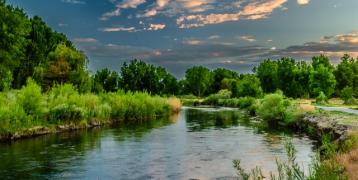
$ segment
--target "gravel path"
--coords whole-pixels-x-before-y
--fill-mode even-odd
[[[339,107],[332,107],[320,106],[316,106],[317,108],[327,111],[335,111],[349,113],[353,114],[358,115],[358,110],[350,109],[351,108]]]

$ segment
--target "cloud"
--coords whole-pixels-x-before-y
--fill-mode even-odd
[[[137,32],[138,30],[134,27],[110,27],[101,29],[99,29],[103,32],[122,32],[120,31],[129,32]]]
[[[358,31],[354,32],[348,34],[344,34],[336,35],[335,38],[336,38],[335,41],[337,41],[339,43],[349,44],[353,44],[358,45]]]
[[[146,29],[152,31],[160,30],[164,29],[166,26],[165,24],[151,24],[148,26],[150,27]]]
[[[244,41],[251,42],[255,42],[256,40],[256,38],[254,36],[250,35],[246,36],[242,36],[238,37],[240,39]]]
[[[155,31],[165,29],[166,25],[164,24],[149,24],[149,26],[140,29],[135,27],[108,27],[100,29],[99,30],[103,32],[132,32],[149,31]],[[144,26],[144,24],[143,22],[139,22],[139,24]]]
[[[195,46],[193,45],[198,45],[203,44],[203,42],[199,40],[198,40],[190,39],[192,40],[187,40],[183,41],[183,44],[191,45]]]
[[[98,42],[98,40],[94,38],[75,38],[74,41],[80,43],[93,43]]]
[[[300,5],[305,5],[309,4],[310,0],[297,0],[297,3]]]
[[[86,2],[85,1],[77,0],[60,0],[64,3],[75,4],[86,4]]]
[[[164,66],[178,77],[182,77],[187,67],[200,64],[212,68],[223,67],[235,70],[241,73],[249,72],[263,60],[268,58],[273,59],[278,59],[284,57],[292,57],[298,60],[304,60],[309,61],[312,57],[320,54],[324,54],[330,57],[333,63],[338,63],[341,56],[345,53],[347,53],[354,57],[358,57],[358,48],[357,43],[353,40],[356,35],[355,31],[350,33],[325,36],[328,41],[323,43],[318,38],[317,42],[307,42],[299,45],[295,45],[284,48],[279,48],[271,45],[263,46],[254,45],[244,46],[240,46],[236,44],[229,43],[205,42],[195,39],[189,39],[185,40],[181,43],[176,43],[170,50],[164,49],[156,49],[144,47],[138,47],[113,44],[103,44],[99,42],[93,43],[79,43],[80,49],[85,51],[90,56],[90,68],[94,69],[106,67],[115,67],[119,68],[120,64],[126,61],[136,58],[144,60],[153,64]]]
[[[275,9],[282,7],[283,4],[287,2],[287,0],[266,0],[262,1],[255,1],[248,4],[242,7],[240,11],[236,13],[213,13],[206,15],[201,14],[191,15],[187,15],[177,18],[176,22],[179,28],[189,28],[200,27],[211,24],[216,24],[233,21],[238,21],[242,19],[254,20],[267,18]]]
[[[209,36],[208,39],[211,40],[218,39],[222,36],[216,35],[211,35],[213,36]]]
[[[121,12],[122,9],[135,8],[136,8],[140,5],[145,3],[147,1],[145,0],[125,0],[121,2],[116,4],[116,6],[115,10],[108,12],[105,13],[98,19],[103,20],[107,20],[112,17],[116,16],[120,16]]]

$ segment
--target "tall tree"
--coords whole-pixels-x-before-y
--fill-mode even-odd
[[[186,74],[185,72],[186,85],[186,89],[190,90],[188,91],[190,92],[194,94],[194,95],[201,96],[207,93],[209,89],[212,82],[212,76],[211,71],[207,68],[200,66],[194,66],[194,67],[187,69]]]
[[[277,62],[267,59],[260,63],[258,67],[253,71],[255,71],[257,76],[260,80],[262,88],[266,93],[271,93],[275,91],[278,87],[278,78],[277,74],[278,66]]]
[[[96,72],[93,79],[93,91],[98,93],[103,91],[106,92],[113,92],[118,91],[120,78],[117,72],[109,70],[110,69],[106,68]]]
[[[328,97],[330,96],[334,93],[336,82],[335,77],[331,69],[323,64],[319,64],[315,69],[311,71],[310,78],[309,82],[312,95],[316,97],[322,92]]]

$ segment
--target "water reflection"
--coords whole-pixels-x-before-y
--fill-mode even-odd
[[[226,177],[235,175],[235,171],[232,165],[232,159],[241,159],[245,168],[252,168],[259,164],[267,170],[275,170],[275,157],[286,158],[283,146],[283,131],[275,131],[252,121],[244,114],[239,111],[230,109],[195,109],[185,108],[177,117],[146,122],[140,125],[128,124],[119,124],[115,127],[45,136],[33,139],[19,141],[12,144],[0,144],[0,179],[188,179],[192,178],[203,179]],[[295,135],[289,132],[284,132],[292,137],[298,151],[297,161],[306,165],[309,161],[312,153],[313,142],[306,137]]]

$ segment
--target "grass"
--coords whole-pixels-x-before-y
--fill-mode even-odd
[[[119,91],[115,93],[93,94],[89,93],[81,94],[70,84],[58,85],[53,88],[47,93],[42,93],[40,87],[34,82],[30,80],[22,89],[5,92],[0,92],[0,138],[7,138],[16,134],[33,133],[36,129],[47,128],[50,132],[59,125],[66,125],[86,127],[95,122],[98,124],[109,123],[115,121],[129,121],[133,122],[149,120],[165,116],[169,117],[173,113],[180,111],[181,104],[179,100],[173,97],[168,99],[157,96],[152,96],[146,93],[136,92],[137,93]]]
[[[285,144],[286,153],[288,158],[286,162],[278,160],[276,160],[277,172],[270,172],[270,175],[266,177],[262,172],[262,168],[257,167],[248,172],[240,166],[240,160],[233,160],[233,166],[237,169],[237,174],[245,180],[260,180],[264,179],[279,180],[287,179],[294,180],[324,180],[328,179],[337,180],[344,180],[349,178],[352,179],[356,178],[355,171],[356,166],[353,166],[349,164],[345,165],[341,164],[341,160],[336,159],[341,156],[335,154],[340,154],[336,145],[331,142],[332,141],[323,140],[321,148],[326,153],[330,154],[327,159],[321,159],[319,154],[313,160],[309,168],[309,172],[305,172],[304,167],[301,167],[296,161],[296,150],[292,142],[292,140],[288,139]],[[352,172],[352,176],[348,175]],[[347,170],[347,167],[351,169]]]

